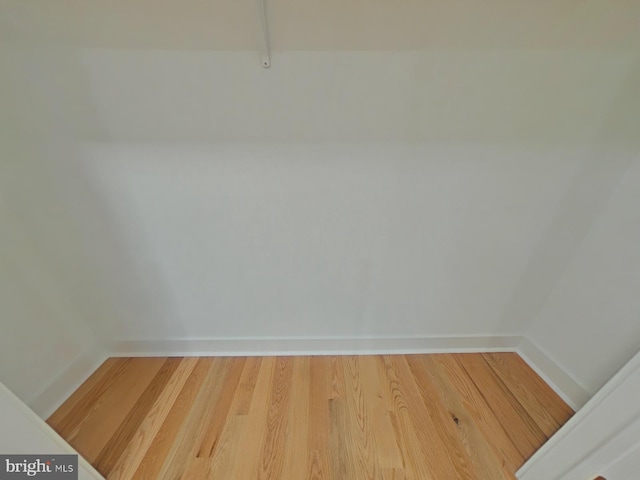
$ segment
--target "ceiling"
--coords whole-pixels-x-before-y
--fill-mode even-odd
[[[0,89],[8,99],[7,125],[12,126],[21,115],[29,132],[47,116],[46,109],[79,140],[105,142],[365,142],[463,142],[533,147],[612,145],[635,149],[638,144],[639,112],[629,108],[640,95],[640,1],[636,0],[362,0],[267,0],[273,69],[261,69],[257,53],[261,44],[257,0],[0,0],[0,67]]]
[[[355,50],[468,50],[558,49],[637,50],[640,43],[640,3],[636,0],[488,0],[483,2],[470,0],[266,0],[272,47],[275,51],[316,50],[346,51]],[[14,44],[45,43],[51,45],[135,49],[254,50],[258,44],[257,0],[92,0],[0,0],[0,42]]]

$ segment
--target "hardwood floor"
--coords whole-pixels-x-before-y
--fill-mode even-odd
[[[229,479],[318,480],[322,479],[439,480],[485,479],[489,480],[514,479],[514,471],[574,413],[515,353],[473,354],[294,357],[120,358],[109,358],[47,421],[108,479]]]

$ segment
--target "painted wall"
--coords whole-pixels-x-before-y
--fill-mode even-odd
[[[587,392],[593,394],[640,349],[640,252],[637,246],[640,242],[640,160],[637,156],[623,173],[607,202],[573,255],[567,269],[561,276],[539,314],[528,331],[529,337],[580,383]]]
[[[85,136],[112,145],[120,143],[160,144],[276,142],[299,143],[371,142],[449,144],[455,147],[486,145],[519,149],[536,154],[544,162],[544,149],[591,149],[620,94],[628,95],[626,83],[639,54],[624,50],[512,50],[415,51],[275,52],[272,69],[260,69],[254,52],[230,52],[84,48],[72,50],[76,64],[73,75],[81,79],[84,109],[77,113],[86,119]],[[629,132],[615,142],[625,145],[636,140]]]
[[[640,236],[640,147],[636,146],[625,153],[615,149],[620,139],[640,132],[640,61],[631,70],[619,97],[603,120],[603,125],[596,139],[601,146],[590,152],[555,214],[552,230],[537,247],[532,266],[520,282],[519,289],[530,291],[529,296],[520,295],[520,307],[512,310],[517,316],[530,322],[527,335],[592,395],[640,349],[640,306],[637,293],[640,286],[640,259],[637,246]]]
[[[71,133],[60,108],[64,103],[64,92],[56,83],[56,59],[48,57],[45,52],[14,52],[3,49],[0,53],[0,130],[0,233],[0,381],[5,384],[24,401],[30,403],[35,400],[73,364],[96,352],[96,339],[86,321],[86,311],[80,300],[83,292],[76,288],[82,280],[77,274],[84,269],[84,245],[64,192],[74,183],[66,181]],[[56,394],[63,395],[70,392],[64,391]],[[50,77],[42,77],[47,71]]]
[[[28,402],[32,400],[63,372],[64,368],[94,345],[93,334],[82,321],[70,300],[68,294],[60,284],[53,271],[48,268],[48,261],[22,225],[8,214],[4,203],[0,208],[0,221],[2,225],[2,244],[0,248],[0,315],[2,319],[2,334],[0,338],[0,377],[19,397]],[[2,198],[3,204],[7,198]]]
[[[137,271],[143,272],[155,308],[145,315],[92,325],[100,337],[108,340],[264,336],[335,336],[490,335],[515,333],[509,323],[500,324],[501,313],[539,235],[579,165],[580,156],[573,152],[546,153],[543,159],[533,153],[480,146],[436,146],[387,144],[291,145],[120,145],[116,147],[87,144],[84,158],[96,186],[132,251]]]
[[[585,314],[576,295],[569,311],[561,288],[592,292],[602,264],[593,263],[594,252],[618,247],[615,256],[631,249],[607,228],[632,220],[624,202],[612,203],[621,178],[633,177],[630,160],[638,150],[638,29],[632,28],[640,8],[613,1],[604,13],[600,2],[549,4],[532,11],[525,3],[475,11],[472,2],[457,11],[447,2],[387,4],[368,9],[355,3],[335,17],[337,5],[326,1],[314,10],[273,1],[273,68],[260,69],[247,5],[241,2],[151,8],[142,0],[116,6],[101,1],[81,9],[73,2],[6,2],[2,23],[4,98],[14,111],[2,114],[5,158],[3,185],[6,222],[23,252],[18,255],[3,247],[14,272],[23,272],[25,259],[35,260],[50,296],[72,313],[52,315],[50,333],[71,357],[85,338],[84,334],[67,349],[62,331],[94,332],[100,341],[253,336],[517,335],[526,333],[592,392],[635,345],[633,279],[623,277],[624,289],[601,291],[616,309],[586,311],[595,317],[583,331],[598,342],[602,360],[594,368],[582,368],[586,353],[579,345],[564,353]],[[38,319],[53,307],[21,303],[15,273],[4,277],[12,318]],[[613,318],[626,346],[595,325],[596,312]],[[25,395],[33,389],[35,374],[28,374],[22,386],[7,378]],[[200,20],[212,14],[215,7],[220,29]],[[620,275],[617,260],[607,257],[611,276]],[[604,222],[601,237],[590,240],[599,222]],[[24,344],[7,345],[9,353]],[[592,252],[580,253],[592,241]]]
[[[68,454],[77,455],[76,451],[50,427],[44,421],[38,417],[8,389],[0,382],[0,451],[4,454],[17,454],[53,455]],[[78,479],[83,480],[102,480],[103,478],[83,457],[79,456],[78,461]],[[0,468],[5,472],[6,467],[4,463]]]
[[[107,340],[256,336],[504,335],[525,333],[549,283],[526,280],[538,262],[554,270],[577,246],[584,224],[566,242],[556,219],[566,207],[565,196],[594,161],[606,172],[635,148],[636,136],[629,128],[608,136],[606,121],[620,106],[615,102],[636,92],[627,86],[637,55],[626,51],[323,52],[287,52],[274,55],[272,70],[257,68],[255,56],[247,53],[84,49],[79,54],[101,129],[97,138],[82,144],[83,169],[131,250],[154,310],[93,327]],[[534,257],[541,244],[545,263]]]

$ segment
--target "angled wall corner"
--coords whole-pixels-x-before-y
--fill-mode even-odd
[[[91,464],[85,459],[6,387],[1,381],[0,384],[0,426],[0,451],[5,454],[78,454],[79,480],[104,480]]]

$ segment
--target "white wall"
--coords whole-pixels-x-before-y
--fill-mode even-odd
[[[640,238],[640,145],[621,153],[615,149],[619,139],[640,131],[640,62],[629,71],[628,80],[619,97],[603,120],[603,126],[596,139],[602,146],[595,148],[587,157],[555,216],[553,234],[549,233],[538,247],[533,264],[543,268],[530,267],[521,286],[530,286],[531,297],[520,296],[527,309],[514,310],[530,321],[527,336],[580,384],[590,395],[594,393],[640,349],[640,306],[638,292],[640,285],[640,258],[637,246]]]
[[[0,53],[0,102],[4,106],[0,112],[0,268],[0,380],[24,401],[30,403],[42,415],[46,415],[52,404],[59,401],[89,373],[99,359],[99,351],[94,334],[87,323],[87,304],[82,300],[87,289],[81,290],[78,285],[90,278],[79,274],[86,270],[86,248],[71,207],[65,196],[75,190],[73,176],[68,177],[72,135],[66,112],[64,89],[59,82],[59,58],[52,58],[42,51],[16,52],[3,49]],[[63,377],[63,384],[50,388]]]
[[[229,52],[86,48],[73,50],[77,64],[74,76],[82,76],[82,93],[89,103],[84,108],[92,113],[94,129],[84,134],[112,145],[119,143],[210,143],[283,142],[289,143],[382,142],[491,145],[524,150],[524,155],[535,152],[542,159],[541,149],[562,147],[572,149],[591,148],[636,63],[637,52],[622,50],[518,50],[507,48],[492,50],[416,51],[274,52],[272,69],[262,69],[253,52]],[[617,143],[632,143],[636,138],[628,132],[627,138],[619,138]]]
[[[609,120],[637,90],[629,85],[637,55],[627,51],[535,51],[513,50],[433,52],[288,52],[275,54],[272,70],[258,69],[253,53],[86,49],[78,51],[104,138],[82,143],[85,172],[132,252],[155,309],[106,324],[93,324],[101,337],[115,340],[255,336],[509,335],[525,333],[546,297],[562,270],[593,218],[585,214],[568,236],[562,229],[562,216],[574,214],[567,202],[573,188],[601,177],[614,179],[636,144],[636,135],[630,126],[609,134]],[[582,209],[595,212],[611,187],[606,181]],[[544,265],[544,276],[535,275],[535,265]]]
[[[143,272],[155,309],[137,317],[93,325],[100,337],[111,340],[264,336],[318,336],[507,335],[515,332],[509,324],[500,324],[500,314],[539,236],[580,163],[576,152],[535,153],[473,145],[453,147],[390,144],[288,145],[120,145],[116,147],[87,144],[84,156],[91,176],[134,254],[136,268]]]
[[[48,263],[21,225],[8,215],[5,209],[6,205],[0,205],[0,221],[2,225],[2,244],[0,248],[0,315],[2,319],[2,334],[0,338],[0,379],[25,401],[32,401],[69,365],[94,345],[93,335],[82,321],[65,291],[52,271],[47,268]]]
[[[0,450],[4,454],[69,455],[78,453],[69,445],[50,427],[38,417],[0,382]],[[83,480],[102,480],[103,478],[84,458],[78,457],[78,479]]]
[[[637,156],[623,175],[603,209],[573,255],[567,270],[563,273],[544,306],[528,331],[530,338],[580,383],[587,392],[593,394],[640,349],[640,248],[640,160]]]
[[[623,278],[624,288],[593,290],[601,271],[623,276],[616,258],[594,264],[593,254],[616,246],[631,270],[633,255],[608,228],[632,220],[624,202],[607,203],[620,178],[630,174],[629,193],[635,183],[629,160],[638,150],[638,29],[633,28],[640,6],[611,1],[606,11],[600,2],[540,5],[533,11],[526,2],[476,11],[472,1],[456,11],[449,2],[339,6],[329,2],[296,8],[286,2],[273,2],[271,14],[274,51],[271,70],[260,69],[247,4],[187,3],[177,11],[136,0],[119,6],[101,1],[79,9],[76,2],[5,2],[0,39],[6,43],[2,65],[2,100],[12,107],[2,113],[4,214],[22,251],[19,256],[3,245],[13,273],[4,275],[11,323],[36,330],[45,310],[53,344],[71,358],[94,331],[100,341],[257,336],[528,335],[591,393],[625,359],[639,339],[634,327],[633,277]],[[598,342],[601,360],[593,367],[572,334],[584,328],[578,319],[598,313],[620,323],[613,328],[628,343],[621,349],[617,334],[589,326],[583,331]],[[34,262],[50,303],[26,304],[27,292],[14,278],[25,278],[27,260]],[[5,381],[28,397],[40,382],[37,365],[8,370],[7,377],[24,368],[30,374]],[[575,296],[585,288],[618,307],[586,310]],[[24,342],[6,345],[6,352],[18,355],[32,345]],[[63,361],[47,355],[42,361],[58,369]],[[576,291],[569,310],[562,288]],[[217,12],[218,28],[201,20]],[[603,222],[601,237],[594,237],[598,222]],[[580,253],[591,240],[592,252]]]

